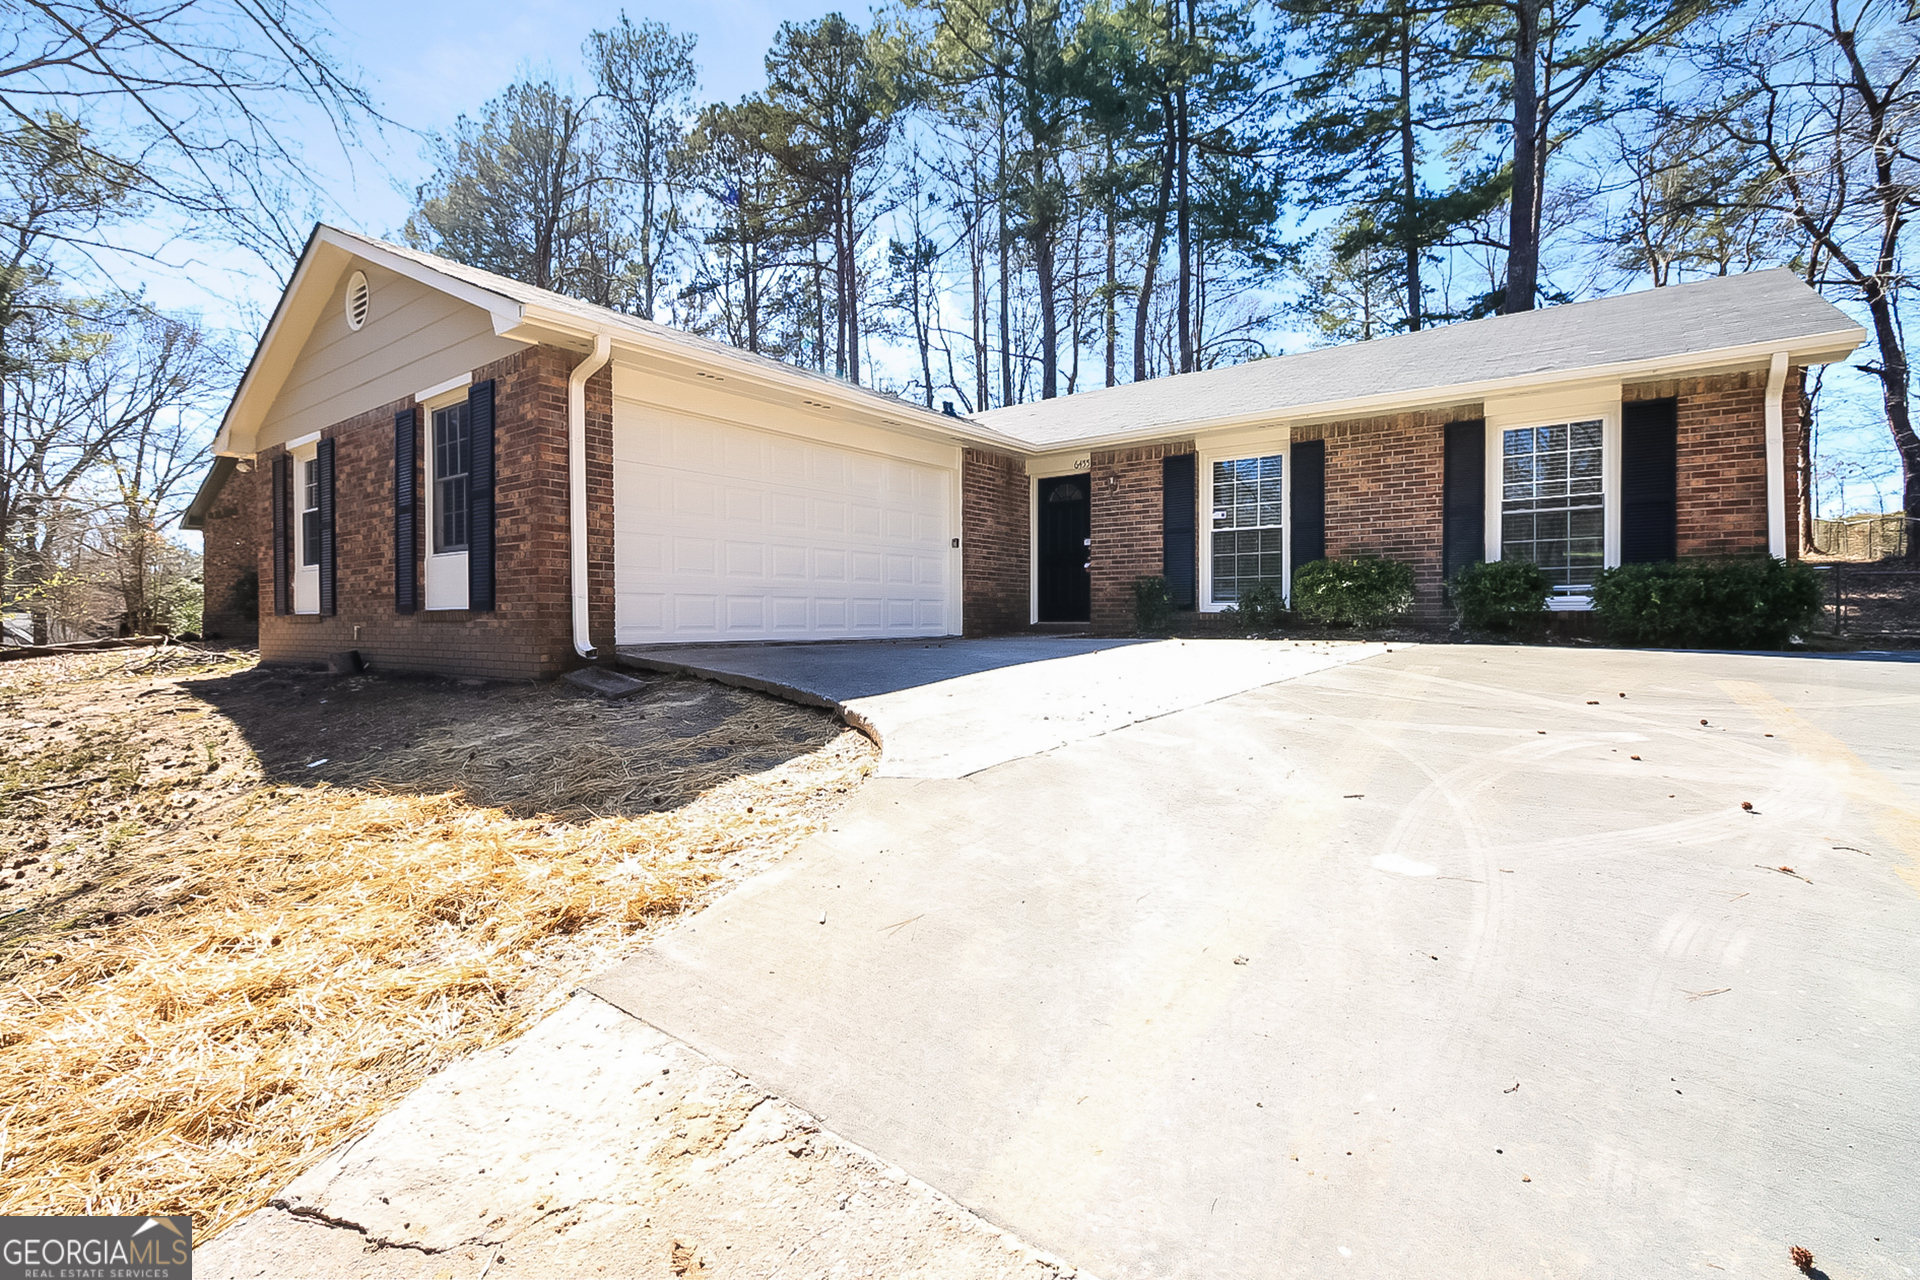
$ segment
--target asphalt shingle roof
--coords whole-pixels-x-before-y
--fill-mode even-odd
[[[1364,397],[1403,396],[1409,405],[1446,403],[1448,388],[1465,388],[1504,379],[1580,371],[1758,344],[1780,344],[1858,329],[1853,321],[1785,268],[1725,277],[1470,322],[1004,408],[976,415],[974,420],[1040,449],[1209,422],[1288,413]]]

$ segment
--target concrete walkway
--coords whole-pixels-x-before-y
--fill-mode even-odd
[[[1184,661],[1164,645],[1101,648],[1022,669],[975,670],[918,690],[847,685],[899,762],[855,797],[830,831],[592,986],[599,995],[722,1062],[1038,1246],[1106,1277],[1786,1275],[1790,1244],[1834,1277],[1920,1274],[1912,1169],[1920,1162],[1920,801],[1914,771],[1920,666],[1810,658],[1435,646],[1329,662],[1278,685],[1237,673],[1184,697],[1124,687],[1124,712],[1107,713],[1106,663]],[[952,685],[1000,675],[1010,696],[984,706]],[[1035,730],[1032,706],[1076,707],[1088,718]],[[1002,739],[999,715],[1025,715]]]
[[[1227,640],[1102,640],[1066,637],[1010,637],[992,639],[721,646],[667,649],[622,648],[621,661],[632,667],[698,676],[833,708],[884,744],[881,777],[957,778],[1177,711],[1386,651],[1377,644]]]

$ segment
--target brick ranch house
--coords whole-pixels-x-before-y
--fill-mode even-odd
[[[1480,558],[1530,557],[1549,572],[1557,608],[1580,609],[1598,567],[1679,556],[1759,552],[1796,557],[1803,489],[1804,369],[1846,357],[1865,333],[1786,270],[1754,273],[1445,327],[957,418],[429,255],[323,226],[316,229],[227,412],[185,527],[203,530],[208,632],[259,636],[263,660],[308,663],[353,648],[379,668],[521,679],[549,675],[627,645],[996,634],[1052,624],[1128,627],[1136,577],[1164,574],[1182,608],[1221,611],[1254,581],[1287,588],[1294,567],[1320,557],[1378,553],[1415,567],[1419,615],[1440,619],[1444,577]]]

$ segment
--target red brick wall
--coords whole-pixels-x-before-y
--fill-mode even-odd
[[[226,480],[209,509],[203,527],[203,634],[209,638],[251,643],[258,639],[259,624],[256,610],[241,600],[247,576],[257,572],[260,544],[271,537],[270,525],[261,530],[268,513],[270,478],[244,459]],[[270,610],[271,595],[264,597]]]
[[[571,644],[566,465],[566,380],[579,355],[545,346],[532,347],[473,371],[475,381],[496,381],[496,547],[497,607],[493,612],[427,611],[398,615],[393,600],[393,415],[412,400],[378,406],[324,430],[336,443],[337,614],[332,616],[272,614],[270,485],[262,478],[279,448],[263,451],[256,461],[254,493],[246,500],[257,526],[257,562],[261,580],[261,650],[264,661],[315,662],[338,650],[357,649],[375,668],[518,679],[554,674],[578,663]],[[604,648],[612,646],[613,542],[611,372],[603,369],[588,384],[588,446],[589,550],[593,642]],[[208,539],[231,536],[216,510],[208,519]]]
[[[1091,562],[1091,621],[1096,632],[1129,632],[1134,624],[1134,583],[1137,577],[1159,575],[1164,572],[1163,497],[1162,458],[1194,453],[1194,441],[1182,441],[1126,449],[1094,452],[1090,455],[1092,551]]]
[[[1482,417],[1480,405],[1469,405],[1294,428],[1293,440],[1325,440],[1326,513],[1325,550],[1330,559],[1370,555],[1409,564],[1415,572],[1414,618],[1433,622],[1446,616],[1441,600],[1443,538],[1444,424]]]
[[[1764,552],[1768,548],[1765,435],[1766,370],[1623,386],[1623,401],[1671,398],[1677,399],[1678,435],[1678,488],[1677,553],[1684,557]],[[1803,370],[1792,368],[1785,389],[1786,510],[1789,557],[1799,555],[1799,509],[1801,480],[1793,460],[1799,456],[1802,421],[1800,389]]]
[[[1030,535],[1029,480],[1021,459],[994,452],[968,449],[963,452],[962,473],[963,629],[968,636],[1006,633],[1026,628],[1030,619]]]

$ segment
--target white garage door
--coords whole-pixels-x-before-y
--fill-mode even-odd
[[[734,425],[723,425],[617,399],[614,416],[614,481],[616,548],[616,640],[622,644],[729,640],[947,635],[952,581],[949,540],[956,532],[953,471]]]

